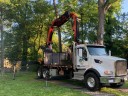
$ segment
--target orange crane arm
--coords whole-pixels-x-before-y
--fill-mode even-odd
[[[59,27],[63,25],[65,23],[71,18],[73,19],[73,24],[72,28],[74,33],[74,41],[77,42],[78,42],[78,36],[79,38],[78,34],[79,36],[78,32],[78,28],[77,24],[78,26],[78,21],[77,20],[78,16],[74,13],[72,12],[66,11],[63,15],[53,21],[50,27],[48,33],[47,44],[48,46],[51,42],[52,44],[52,38],[54,27],[54,26]]]

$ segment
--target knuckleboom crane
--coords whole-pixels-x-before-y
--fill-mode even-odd
[[[53,21],[52,22],[51,26],[49,27],[47,41],[46,42],[50,49],[50,46],[52,42],[52,36],[54,31],[54,27],[58,27],[59,28],[60,27],[65,23],[71,18],[73,20],[72,29],[74,33],[74,42],[78,43],[79,32],[78,34],[79,30],[78,25],[78,17],[76,13],[67,11],[65,13],[58,18]]]

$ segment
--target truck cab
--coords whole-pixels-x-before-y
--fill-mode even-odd
[[[82,78],[85,82],[86,87],[90,90],[98,90],[96,89],[100,88],[101,83],[102,84],[110,84],[110,86],[114,87],[118,87],[122,86],[124,82],[127,78],[126,79],[127,71],[127,63],[125,59],[121,58],[115,57],[108,55],[105,49],[105,46],[101,45],[84,44],[80,44],[76,45],[74,42],[73,47],[73,67],[76,72],[74,72],[74,78],[78,78],[82,80]]]

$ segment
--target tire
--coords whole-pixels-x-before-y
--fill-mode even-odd
[[[44,69],[43,68],[42,73],[43,78],[49,80],[51,78],[49,72],[49,70],[48,69]]]
[[[43,78],[42,72],[42,68],[40,66],[37,70],[37,78],[39,79]]]
[[[111,86],[110,87],[115,88],[119,88],[124,85],[121,83],[122,84],[113,83],[109,85]]]
[[[88,90],[92,91],[96,91],[100,90],[101,86],[100,85],[100,81],[97,75],[93,73],[88,73],[84,76],[84,80],[85,86]]]

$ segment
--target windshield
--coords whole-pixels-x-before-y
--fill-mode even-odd
[[[90,54],[90,55],[101,56],[107,55],[107,53],[104,46],[87,46],[88,50]]]

